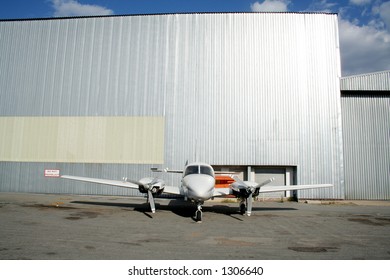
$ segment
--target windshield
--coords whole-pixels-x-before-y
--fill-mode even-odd
[[[200,172],[198,171],[199,169],[198,167],[200,166],[195,165],[197,166],[189,166],[186,168],[184,176],[186,176],[192,174],[197,174]]]
[[[186,176],[192,174],[203,174],[213,176],[213,171],[211,167],[210,166],[198,165],[192,165],[194,166],[189,166],[186,168],[184,176]]]
[[[211,168],[212,167],[206,166],[200,166],[200,172],[201,174],[205,174],[208,175],[213,176],[213,172]]]

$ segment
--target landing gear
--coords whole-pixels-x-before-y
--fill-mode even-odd
[[[251,215],[252,203],[252,197],[250,196],[247,198],[242,198],[240,201],[239,210],[241,215],[245,215],[249,216]]]
[[[198,203],[197,206],[197,211],[195,212],[195,216],[194,218],[196,222],[201,223],[202,221],[202,204]]]
[[[239,207],[240,211],[240,214],[243,215],[246,213],[246,209],[247,209],[245,202],[245,200],[241,200],[240,203]]]

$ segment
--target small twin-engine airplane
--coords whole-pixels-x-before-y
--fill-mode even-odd
[[[239,207],[241,214],[251,215],[253,198],[257,196],[261,193],[308,189],[327,187],[334,187],[330,184],[306,185],[272,186],[265,186],[274,180],[273,178],[261,183],[247,181],[243,181],[236,176],[231,177],[236,181],[227,188],[215,188],[215,174],[227,174],[232,172],[214,171],[210,164],[196,162],[185,165],[184,170],[174,170],[151,168],[153,172],[182,173],[181,186],[167,186],[162,179],[151,177],[142,178],[138,181],[132,180],[124,177],[122,181],[92,178],[64,175],[61,178],[87,182],[109,185],[126,188],[138,189],[142,193],[147,193],[147,197],[152,213],[155,213],[155,209],[154,196],[159,195],[163,193],[167,194],[182,195],[184,199],[196,204],[197,208],[194,219],[199,222],[202,220],[202,206],[205,201],[215,197],[221,197],[233,195],[241,201]]]

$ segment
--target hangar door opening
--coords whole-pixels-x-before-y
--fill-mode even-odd
[[[214,170],[217,171],[235,172],[238,177],[242,180],[250,180],[250,178],[248,176],[248,167],[246,166],[213,166]]]
[[[265,181],[271,178],[274,178],[274,181],[268,184],[267,186],[274,186],[289,185],[293,183],[293,168],[287,167],[253,167],[252,179],[254,176],[254,181],[260,183]],[[296,198],[296,192],[287,192],[281,191],[283,192],[276,192],[259,194],[258,200],[275,199],[281,199],[286,197],[291,198],[289,197]]]
[[[254,181],[260,183],[272,178],[275,180],[267,185],[272,186],[288,185],[295,184],[295,176],[296,168],[292,167],[287,167],[283,166],[279,167],[259,166],[213,166],[214,170],[219,171],[225,171],[236,172],[238,177],[243,180]],[[286,192],[282,191],[283,192],[276,192],[260,194],[258,197],[259,200],[266,200],[268,199],[273,200],[277,199],[288,198],[297,199],[297,191],[290,191]]]

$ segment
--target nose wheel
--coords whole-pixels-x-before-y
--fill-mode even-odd
[[[195,218],[194,216],[195,221],[199,223],[202,222],[202,204],[197,204],[197,209],[195,213]]]

